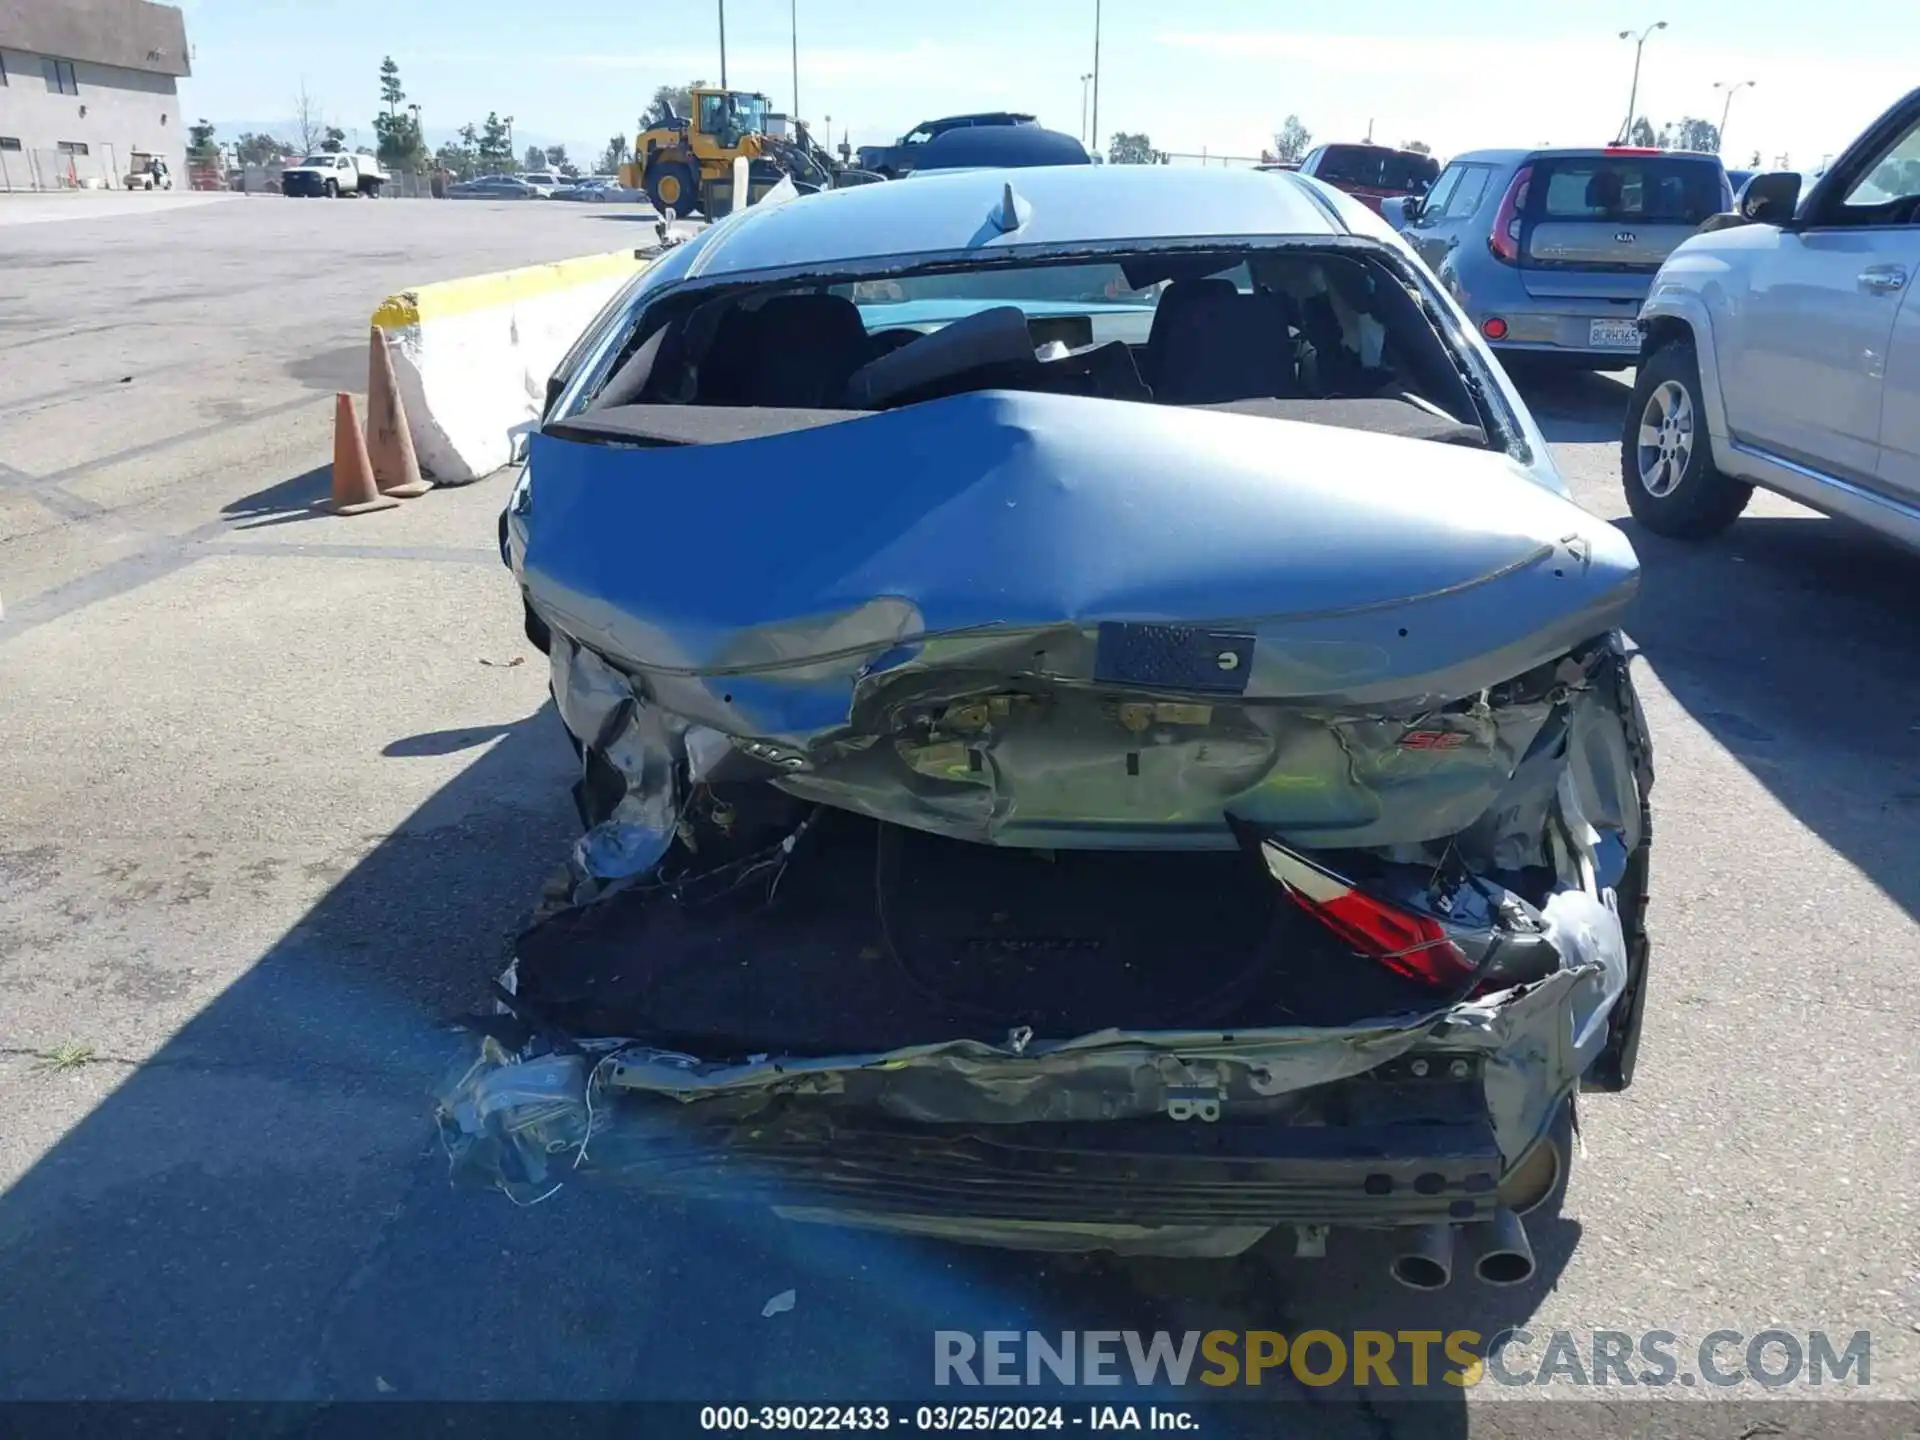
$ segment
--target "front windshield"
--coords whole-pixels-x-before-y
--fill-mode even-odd
[[[304,166],[332,166],[334,159],[331,154],[318,154],[305,157],[300,163]]]
[[[764,96],[734,96],[734,113],[736,123],[743,133],[765,133],[768,102]]]
[[[765,133],[768,102],[764,96],[734,92],[716,92],[699,96],[700,128],[730,144],[740,136]]]

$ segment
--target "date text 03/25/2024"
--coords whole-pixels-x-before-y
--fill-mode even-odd
[[[896,1429],[911,1432],[1113,1431],[1196,1432],[1201,1427],[1191,1411],[1172,1407],[1121,1405],[1058,1406],[1034,1405],[921,1405],[910,1408],[879,1405],[703,1406],[699,1414],[701,1430],[725,1433],[875,1432]]]

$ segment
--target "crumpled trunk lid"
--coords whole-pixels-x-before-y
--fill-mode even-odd
[[[1506,456],[1304,424],[1059,396],[984,392],[748,442],[678,449],[637,449],[534,437],[535,513],[524,571],[531,604],[554,629],[555,692],[569,729],[624,777],[625,831],[602,851],[608,874],[644,870],[670,839],[674,777],[756,771],[792,794],[947,836],[1033,847],[1232,848],[1227,812],[1319,845],[1411,844],[1458,831],[1495,802],[1550,710],[1552,675],[1501,705],[1490,693],[1612,628],[1637,587],[1637,561],[1621,533],[1536,483]]]

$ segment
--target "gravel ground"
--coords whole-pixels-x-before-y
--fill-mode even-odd
[[[1711,1331],[1871,1331],[1871,1397],[1920,1398],[1920,1234],[1912,1102],[1920,1024],[1920,561],[1764,496],[1728,537],[1685,549],[1630,530],[1646,566],[1631,628],[1658,753],[1657,949],[1638,1083],[1625,1096],[1591,1098],[1566,1218],[1537,1236],[1536,1281],[1512,1292],[1458,1286],[1415,1298],[1386,1281],[1383,1253],[1339,1238],[1325,1262],[1057,1262],[782,1223],[760,1214],[569,1190],[533,1209],[452,1189],[428,1126],[426,1091],[572,830],[564,744],[491,543],[498,481],[434,495],[384,513],[324,517],[331,391],[363,387],[365,316],[405,284],[651,239],[646,212],[563,206],[227,199],[46,222],[0,198],[0,1397],[663,1398],[701,1400],[925,1396],[935,1329],[1472,1329],[1529,1331],[1509,1369],[1536,1369],[1554,1332],[1672,1330],[1684,1370]],[[1625,400],[1610,377],[1534,379],[1525,388],[1581,501],[1623,516],[1614,442]],[[1379,1394],[1365,1411],[1322,1410],[1318,1428],[1359,1433],[1520,1433],[1506,1406],[1462,1403],[1457,1389],[1398,1413]],[[1589,1406],[1581,1421],[1606,1434],[1630,1422]],[[1540,1393],[1485,1383],[1473,1399]],[[762,1317],[776,1294],[796,1292],[791,1311]]]

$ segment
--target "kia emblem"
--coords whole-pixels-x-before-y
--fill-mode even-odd
[[[1615,238],[1618,243],[1625,244],[1634,244],[1638,238],[1634,232],[1626,231],[1616,232]]]

